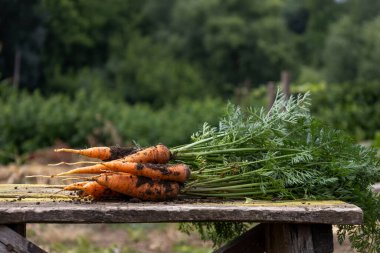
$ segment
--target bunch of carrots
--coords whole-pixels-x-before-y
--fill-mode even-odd
[[[134,198],[154,201],[172,199],[178,195],[183,184],[190,176],[191,172],[188,166],[184,164],[168,164],[172,157],[172,152],[165,146],[161,144],[143,149],[118,147],[96,147],[85,149],[56,149],[55,152],[64,152],[73,153],[102,160],[94,165],[74,169],[51,176],[54,177],[67,176],[69,175],[92,174],[88,181],[74,183],[65,187],[64,190],[75,191],[81,192],[81,196],[89,196],[95,199],[101,199],[125,195]]]

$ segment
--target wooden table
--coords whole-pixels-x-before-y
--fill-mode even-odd
[[[219,221],[243,221],[261,223],[227,245],[217,250],[218,253],[235,252],[241,252],[294,253],[298,252],[307,253],[315,252],[326,253],[333,252],[333,245],[332,224],[362,224],[362,213],[361,209],[353,205],[338,201],[306,202],[268,202],[256,201],[249,203],[238,201],[219,202],[207,200],[178,200],[171,202],[150,203],[111,202],[92,202],[69,200],[67,195],[61,193],[52,195],[58,191],[54,188],[44,189],[43,196],[37,196],[35,188],[20,185],[11,192],[0,185],[0,225],[0,248],[0,252],[16,252],[39,253],[44,251],[30,242],[25,237],[26,223],[73,223],[77,224],[98,223],[143,223],[176,222]],[[15,189],[18,195],[13,194]]]

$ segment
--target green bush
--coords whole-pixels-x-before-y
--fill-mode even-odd
[[[345,16],[333,25],[332,25],[328,36],[325,43],[324,52],[324,64],[327,80],[333,82],[350,82],[354,81],[365,82],[378,81],[380,77],[380,73],[378,70],[378,63],[380,59],[380,36],[378,32],[380,28],[380,16],[374,17],[374,18],[360,24],[358,23],[349,16]]]
[[[380,83],[373,82],[371,83],[357,83],[335,84],[331,84],[327,86],[325,91],[321,92],[312,93],[312,110],[315,115],[321,119],[329,123],[336,128],[345,130],[355,137],[358,140],[373,139],[376,131],[380,130]]]
[[[373,146],[378,149],[380,149],[380,131],[376,131],[374,139]]]
[[[225,107],[222,100],[207,98],[200,100],[178,99],[178,101],[159,108],[154,108],[147,104],[128,104],[119,98],[107,97],[100,92],[89,93],[84,91],[77,92],[73,99],[65,95],[55,95],[46,98],[38,92],[30,93],[23,91],[17,91],[3,84],[0,87],[0,161],[7,162],[22,154],[53,145],[58,140],[64,142],[73,147],[79,147],[99,145],[126,145],[135,142],[143,146],[151,145],[160,142],[164,143],[169,146],[175,146],[188,142],[191,134],[197,130],[203,122],[216,123],[218,118],[222,115]],[[292,86],[292,93],[301,93],[311,90],[312,94],[312,111],[314,115],[336,128],[347,131],[358,140],[369,139],[374,140],[375,132],[380,130],[380,83],[330,84],[306,84],[298,86]],[[243,100],[239,101],[243,106],[266,106],[266,86],[251,91]]]
[[[180,100],[175,104],[156,109],[144,104],[131,105],[119,100],[114,100],[99,93],[93,93],[89,94],[83,91],[77,93],[73,99],[65,95],[56,95],[46,98],[38,92],[31,94],[24,91],[17,91],[3,85],[0,89],[0,161],[6,162],[15,156],[53,145],[58,139],[74,147],[80,147],[98,145],[123,145],[130,144],[134,141],[143,146],[154,144],[161,142],[169,146],[179,145],[189,141],[190,136],[202,125],[204,121],[215,122],[223,112],[224,108],[222,101],[215,99],[205,99],[200,101]]]
[[[311,110],[314,116],[331,125],[332,127],[346,131],[359,141],[364,140],[373,140],[376,132],[380,132],[380,83],[376,82],[336,83],[331,83],[327,84],[323,82],[319,83],[307,83],[300,85],[291,85],[291,94],[311,92],[312,102]],[[262,106],[267,107],[267,90],[265,85],[252,90],[240,103],[244,106]]]

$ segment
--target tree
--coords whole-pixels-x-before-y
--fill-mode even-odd
[[[113,89],[125,99],[131,103],[142,102],[147,102],[158,106],[175,103],[181,97],[185,97],[197,99],[211,93],[208,87],[202,77],[198,68],[182,60],[176,59],[172,56],[169,48],[164,45],[155,43],[148,37],[136,36],[129,41],[127,47],[121,47],[112,54],[110,59],[107,63],[105,70],[107,74],[108,81]]]
[[[278,78],[279,72],[284,69],[295,70],[293,36],[287,31],[284,21],[281,17],[282,4],[278,1],[239,1],[235,0],[223,1],[218,0],[208,1],[182,1],[177,1],[172,11],[172,36],[173,46],[180,56],[189,61],[200,65],[206,80],[216,85],[224,95],[231,94],[231,90],[247,80],[256,85]]]
[[[358,74],[357,79],[360,81],[373,81],[380,80],[379,61],[380,63],[380,33],[379,35],[380,27],[380,15],[374,19],[364,24],[361,34],[363,42],[362,46],[361,55],[358,64]]]
[[[19,0],[0,0],[0,71],[2,79],[13,79],[14,84],[20,87],[35,88],[41,81],[41,73],[42,71],[41,60],[46,31],[43,24],[45,18],[38,8],[40,1],[38,0],[23,1]]]
[[[326,45],[324,49],[324,62],[327,79],[333,82],[343,82],[349,80],[355,80],[358,73],[358,63],[361,53],[361,42],[359,37],[360,31],[358,26],[353,23],[350,17],[346,16],[333,25],[326,41]]]
[[[81,68],[85,67],[90,68],[101,68],[107,60],[112,50],[113,43],[119,40],[114,37],[124,40],[133,35],[135,28],[138,24],[140,14],[144,1],[134,1],[114,0],[108,1],[106,5],[104,1],[98,0],[89,1],[87,0],[59,0],[55,1],[43,0],[41,7],[48,16],[48,20],[46,24],[48,31],[47,40],[45,45],[46,51],[44,59],[45,71],[45,76],[49,78],[47,85],[51,82],[55,85],[60,82],[59,77],[61,76],[74,75],[79,72]]]
[[[334,82],[367,81],[374,81],[380,79],[380,74],[378,70],[378,63],[380,60],[380,37],[378,33],[380,26],[380,14],[379,17],[361,24],[354,23],[349,16],[343,18],[333,25],[327,39],[324,51],[325,69],[328,80]]]

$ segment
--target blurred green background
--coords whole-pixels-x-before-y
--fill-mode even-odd
[[[291,74],[291,93],[312,91],[313,113],[333,126],[350,132],[358,141],[371,140],[380,145],[380,1],[376,0],[207,0],[108,0],[0,0],[0,163],[8,163],[33,151],[61,143],[76,147],[100,145],[128,145],[135,141],[143,146],[160,142],[173,146],[188,142],[192,134],[206,121],[214,124],[224,112],[224,106],[228,100],[243,106],[267,106],[267,82],[273,81],[279,84],[280,74],[286,70]]]
[[[0,171],[9,171],[1,180],[8,180],[9,175],[20,173],[19,165],[30,161],[31,153],[58,145],[81,147],[100,145],[129,145],[135,142],[143,146],[161,142],[171,147],[189,142],[190,137],[205,121],[216,124],[224,112],[227,101],[244,106],[268,106],[267,83],[272,82],[281,89],[281,73],[287,71],[291,77],[291,93],[312,92],[312,113],[332,126],[349,132],[359,142],[369,142],[380,148],[380,0],[140,0],[0,0],[0,165],[12,163]],[[52,252],[197,252],[211,252],[211,243],[203,244],[197,236],[188,237],[181,236],[174,225],[123,225],[118,230],[113,225],[92,227],[86,226],[38,225],[28,226],[28,237]],[[351,252],[346,244],[346,249],[336,252]],[[31,163],[27,163],[26,168],[32,171]],[[25,178],[22,172],[17,178]]]

